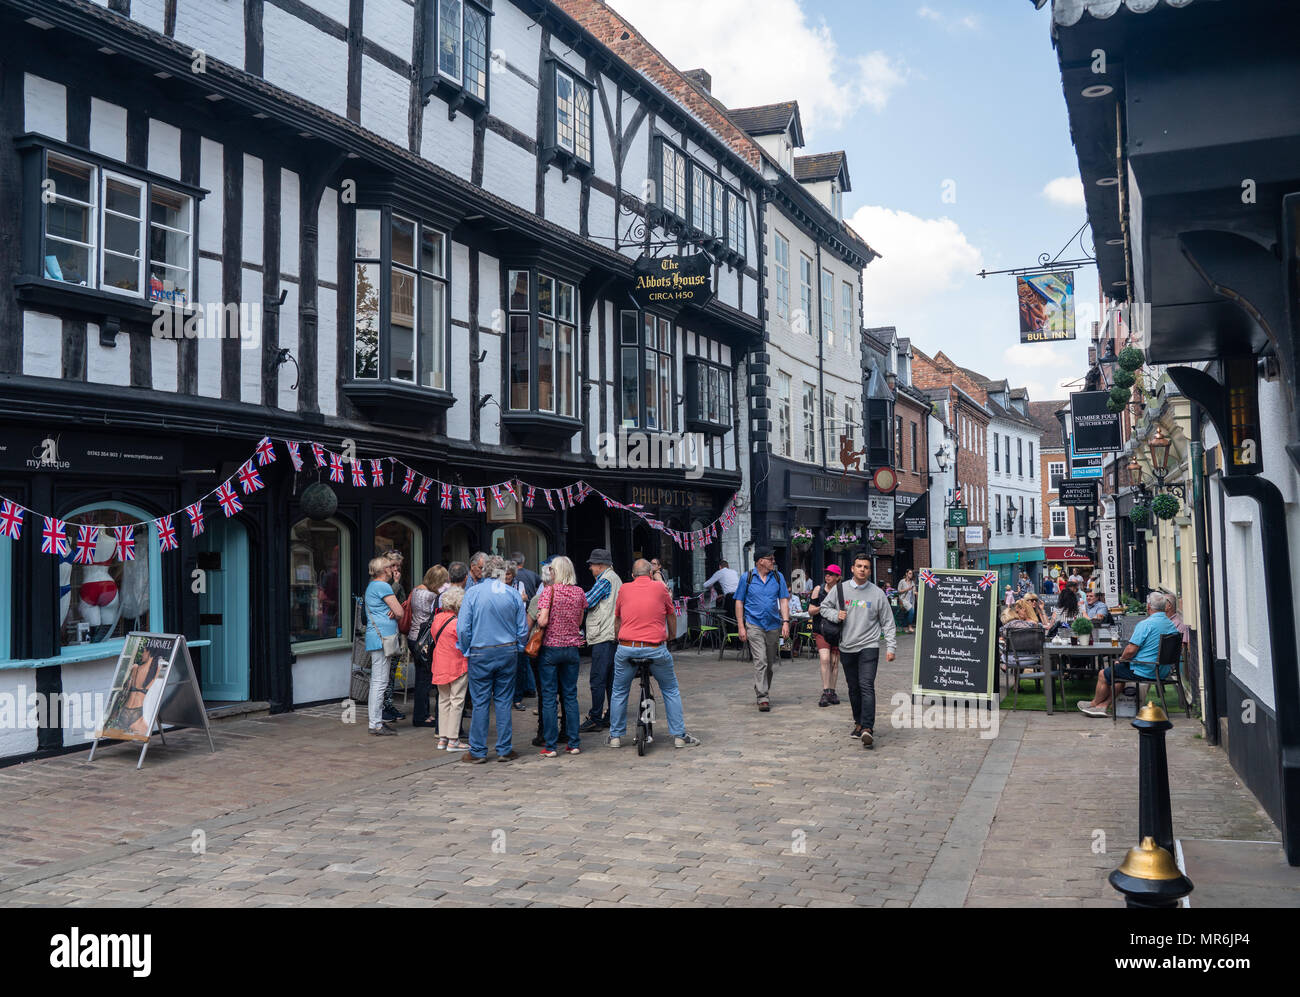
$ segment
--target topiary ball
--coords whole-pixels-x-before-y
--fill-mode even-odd
[[[327,519],[337,511],[338,505],[337,496],[325,482],[316,482],[307,487],[303,492],[300,499],[300,505],[304,513],[312,520],[319,521]]]
[[[1126,371],[1135,371],[1143,365],[1144,361],[1144,355],[1142,351],[1135,347],[1129,346],[1120,351],[1117,357],[1117,361],[1120,368]]]
[[[1163,493],[1155,497],[1152,503],[1152,510],[1157,517],[1163,520],[1171,520],[1179,513],[1180,503],[1176,496],[1167,493]]]
[[[1129,387],[1112,387],[1109,393],[1109,399],[1116,404],[1122,406],[1127,404],[1131,397],[1131,392]]]
[[[1136,374],[1128,370],[1121,369],[1115,372],[1113,379],[1113,386],[1120,388],[1131,389],[1136,381]]]

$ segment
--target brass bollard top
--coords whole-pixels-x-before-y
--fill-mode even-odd
[[[1170,852],[1157,845],[1151,835],[1143,838],[1139,846],[1130,849],[1118,871],[1133,878],[1147,880],[1174,880],[1182,876]]]
[[[1138,713],[1136,719],[1147,722],[1168,722],[1168,717],[1165,711],[1161,705],[1152,701],[1148,701]]]

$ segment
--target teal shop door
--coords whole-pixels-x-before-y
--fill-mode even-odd
[[[208,517],[208,528],[200,538],[199,568],[205,572],[203,579],[207,591],[200,593],[200,638],[212,642],[202,653],[202,691],[205,701],[243,701],[249,699],[249,553],[247,532],[239,522]]]

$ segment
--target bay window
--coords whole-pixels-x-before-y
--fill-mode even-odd
[[[38,280],[100,291],[142,303],[162,301],[184,306],[194,301],[195,245],[193,240],[196,190],[171,180],[171,186],[145,171],[110,162],[90,154],[30,138],[21,143],[26,169],[31,169],[41,193],[34,217],[33,249],[39,245],[39,259],[30,261],[28,273],[39,275]]]
[[[448,310],[445,233],[389,208],[357,208],[355,215],[353,298],[354,306],[354,379],[406,382],[420,388],[446,391]]]
[[[424,97],[437,91],[447,100],[452,114],[467,103],[476,108],[485,110],[488,104],[489,16],[487,9],[467,0],[430,0],[425,8],[424,36],[425,40],[425,56],[421,74]]]
[[[666,212],[684,221],[688,216],[687,193],[687,160],[683,153],[671,145],[661,140],[660,145],[661,151],[659,189],[659,206]]]
[[[549,159],[558,162],[566,174],[572,170],[590,170],[593,164],[593,106],[594,84],[573,70],[553,59],[548,59],[546,66],[544,92],[546,103],[544,151]]]
[[[569,418],[577,417],[577,294],[575,285],[535,269],[510,269],[507,273],[507,394],[509,410],[542,413]]]
[[[688,430],[714,435],[724,435],[731,427],[732,416],[731,399],[731,372],[727,369],[698,357],[687,357],[685,366],[686,384],[686,417]]]
[[[747,251],[747,233],[746,202],[734,191],[728,189],[726,193],[727,203],[727,228],[726,239],[728,248],[738,257],[743,260]]]
[[[672,323],[668,319],[646,312],[628,310],[620,312],[620,358],[622,407],[621,426],[651,430],[672,431],[675,425],[672,351],[674,339]]]

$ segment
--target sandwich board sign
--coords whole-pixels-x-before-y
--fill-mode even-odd
[[[993,689],[997,607],[995,571],[927,569],[921,571],[918,589],[920,598],[913,670],[913,695],[988,701],[996,698]]]
[[[132,632],[127,635],[117,663],[104,717],[96,730],[89,760],[93,760],[100,739],[142,742],[137,768],[141,767],[155,728],[164,744],[163,724],[187,727],[202,727],[208,736],[211,750],[215,751],[197,678],[184,635]]]

